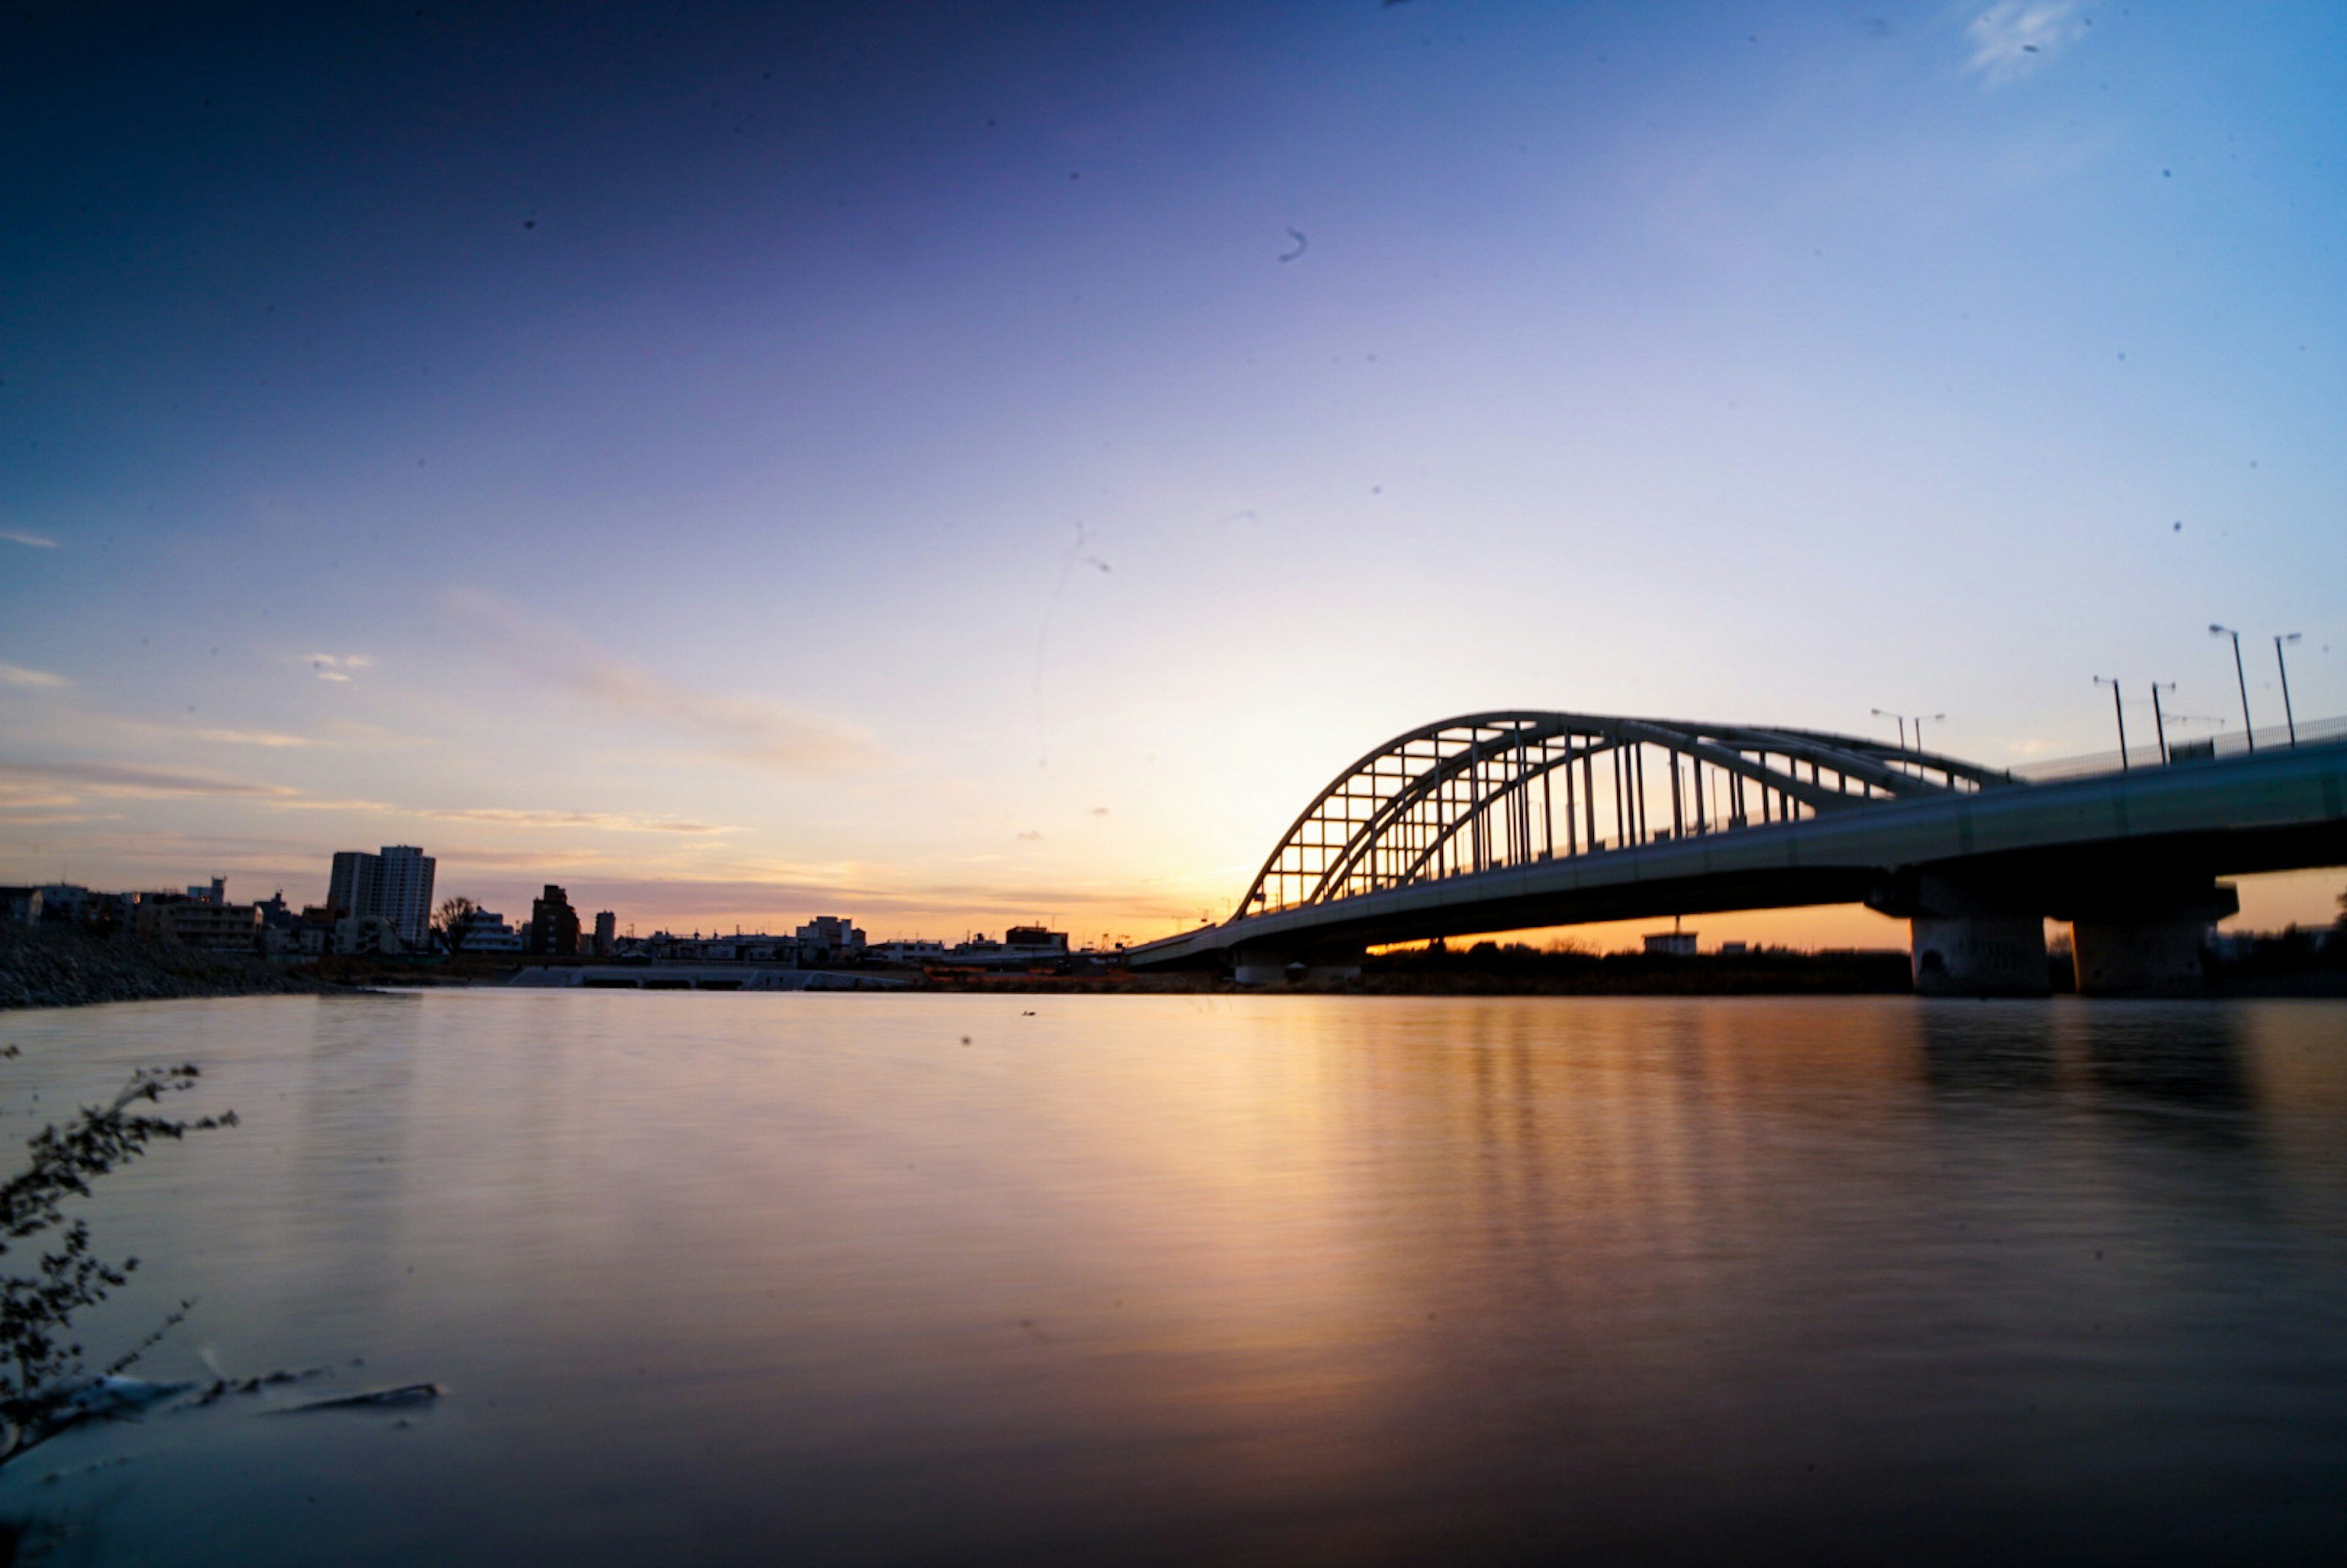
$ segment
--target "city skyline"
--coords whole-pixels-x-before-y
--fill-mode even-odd
[[[0,254],[25,302],[0,329],[0,881],[292,887],[350,844],[432,844],[442,886],[511,912],[549,880],[645,927],[774,924],[851,904],[877,936],[948,933],[1028,919],[1143,939],[1227,910],[1295,813],[1351,758],[1414,724],[1502,705],[1767,723],[1879,735],[1930,714],[1932,747],[1996,767],[2110,748],[2114,676],[2148,733],[2151,682],[2187,736],[2239,733],[2232,653],[2206,626],[2239,627],[2258,725],[2280,725],[2279,635],[2300,720],[2347,713],[2342,351],[2342,34],[2321,6],[2143,11],[2069,4],[1638,11],[1366,1],[1280,13],[1208,5],[1162,17],[915,8],[882,20],[749,9],[688,22],[647,11],[208,19],[10,18],[8,46],[11,212]],[[1702,918],[1706,938],[1895,942],[1891,921],[1838,909]],[[2245,887],[2242,925],[2329,919],[2335,874]]]

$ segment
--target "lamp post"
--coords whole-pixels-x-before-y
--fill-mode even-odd
[[[2150,683],[2152,703],[2154,710],[2156,734],[2160,759],[2164,766],[2168,762],[2169,754],[2165,740],[2163,717],[2159,694],[2164,683],[2167,690],[2173,692],[2176,688],[2176,682],[2162,683],[2155,682]]]
[[[1922,751],[1922,725],[1926,722],[1942,722],[1947,716],[1944,712],[1929,715],[1904,715],[1891,711],[1876,708],[1870,711],[1874,716],[1893,718],[1900,729],[1901,750],[1909,748],[1907,725],[1911,723],[1913,726],[1912,750]]]
[[[2286,723],[2288,730],[2290,746],[2294,750],[2296,743],[2294,720],[2287,678],[2286,661],[2284,656],[2285,644],[2301,641],[2301,633],[2279,634],[2274,638],[2282,693],[2285,704]]]
[[[2239,645],[2240,633],[2233,629],[2212,623],[2209,627],[2209,634],[2228,636],[2231,639],[2244,721],[2244,738],[2247,750],[2253,753],[2255,748],[2253,726],[2250,718]]]
[[[2096,685],[2109,685],[2113,691],[2115,715],[2116,719],[2120,759],[2123,772],[2128,771],[2129,765],[2119,682],[2117,679],[2096,676],[2093,678]]]

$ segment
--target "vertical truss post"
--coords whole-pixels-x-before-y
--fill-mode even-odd
[[[1595,810],[1597,798],[1594,782],[1594,753],[1584,749],[1582,759],[1583,804],[1585,815],[1585,852],[1594,854],[1598,847]]]
[[[1555,841],[1552,776],[1553,769],[1543,766],[1541,774],[1542,788],[1542,835],[1544,845],[1542,859],[1553,858]],[[1568,799],[1568,832],[1570,805]],[[1571,782],[1568,776],[1568,794]]]

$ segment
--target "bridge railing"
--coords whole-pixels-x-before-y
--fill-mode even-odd
[[[2214,734],[2168,734],[2164,753],[2156,738],[2138,739],[2131,731],[2124,759],[2117,749],[2019,764],[2011,769],[2014,777],[2029,784],[2052,783],[2123,771],[2178,765],[2258,752],[2283,751],[2292,746],[2330,745],[2347,742],[2347,716],[2298,722],[2293,728],[2282,724],[2249,733],[2219,731]]]

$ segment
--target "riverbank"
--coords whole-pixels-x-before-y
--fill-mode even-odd
[[[1482,943],[1468,949],[1415,949],[1369,956],[1354,966],[1314,971],[1299,967],[1293,979],[1266,986],[1240,986],[1210,971],[1054,976],[929,971],[914,989],[959,992],[1115,994],[1201,993],[1427,996],[1633,996],[1883,995],[1911,991],[1908,956],[1901,951],[1763,952],[1690,955],[1553,951]]]
[[[0,925],[0,1010],[66,1007],[118,1001],[263,994],[314,993],[345,990],[306,973],[286,971],[256,958],[209,953],[147,939],[94,937],[67,927]]]
[[[1888,995],[1911,992],[1907,956],[1896,951],[1719,953],[1685,956],[1631,953],[1604,955],[1480,944],[1467,950],[1421,949],[1372,956],[1353,971],[1299,972],[1296,979],[1266,987],[1241,987],[1208,970],[1135,975],[1117,968],[1057,976],[887,968],[842,970],[840,979],[866,972],[887,989],[912,992],[1050,995],[1281,994],[1418,996],[1648,996]],[[210,954],[153,942],[97,938],[58,927],[0,927],[0,1009],[74,1006],[111,1001],[242,995],[342,993],[384,989],[499,987],[515,983],[526,967],[508,958],[485,956],[423,961],[334,957],[292,969],[238,956]],[[2347,969],[2268,973],[2250,964],[2215,966],[2208,994],[2221,998],[2347,996]],[[2073,989],[2066,954],[2055,957],[2048,979],[2055,995]],[[667,978],[659,967],[647,967],[646,976]],[[762,989],[726,984],[709,989]]]

